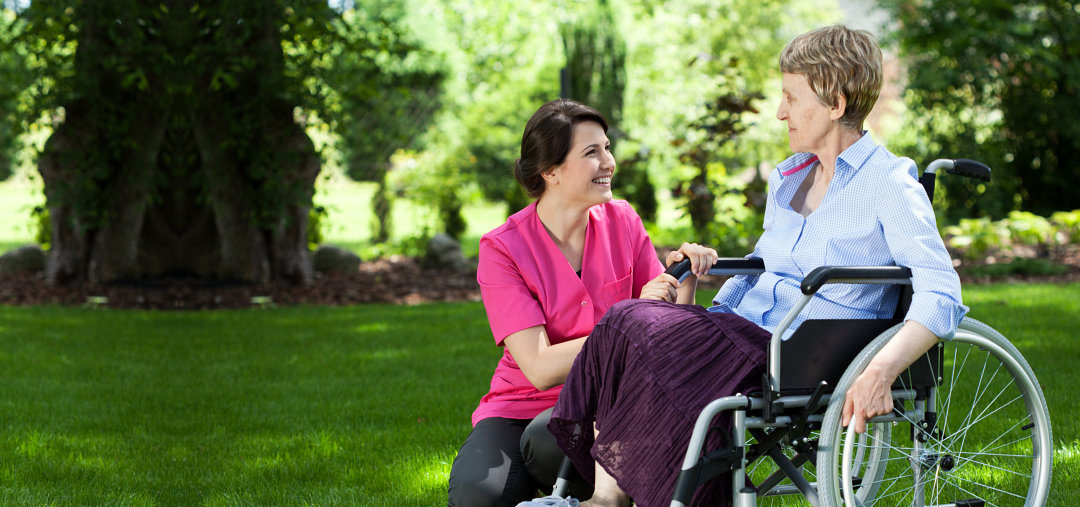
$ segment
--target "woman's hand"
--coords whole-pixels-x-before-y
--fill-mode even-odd
[[[677,289],[680,285],[678,280],[670,274],[662,273],[644,285],[641,291],[640,299],[646,299],[670,302],[675,302],[677,295]]]
[[[699,278],[706,275],[719,258],[718,254],[714,249],[693,243],[683,243],[678,250],[669,252],[666,257],[666,265],[669,266],[686,258],[689,258],[691,262],[691,274]]]
[[[856,432],[865,433],[867,421],[873,417],[890,413],[893,409],[891,387],[896,378],[911,364],[937,343],[938,338],[927,328],[915,320],[908,320],[902,328],[885,344],[851,386],[845,396],[842,420],[842,425],[854,424]]]
[[[849,389],[845,397],[842,419],[843,427],[853,422],[857,433],[865,433],[867,421],[873,417],[890,413],[894,406],[891,391],[891,386],[895,378],[882,368],[870,364],[859,376]]]

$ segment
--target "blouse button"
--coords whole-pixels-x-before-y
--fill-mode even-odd
[[[584,299],[581,303],[582,306],[586,306],[587,305],[587,301],[585,300]]]

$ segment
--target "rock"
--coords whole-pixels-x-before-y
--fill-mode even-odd
[[[0,256],[0,274],[29,273],[35,273],[45,271],[46,255],[42,249],[36,245],[27,245],[12,250]]]
[[[460,244],[457,240],[446,234],[437,234],[429,240],[423,262],[423,267],[432,268],[449,269],[458,273],[468,272],[476,267],[463,256]]]
[[[358,271],[361,260],[359,256],[352,252],[340,247],[329,245],[322,245],[312,254],[312,262],[314,270],[321,273],[354,273]]]

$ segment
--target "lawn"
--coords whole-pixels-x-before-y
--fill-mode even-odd
[[[481,304],[464,303],[410,306],[309,307],[235,311],[164,313],[86,309],[0,307],[0,473],[0,505],[266,505],[273,504],[425,506],[445,504],[445,482],[454,453],[469,430],[469,414],[485,390],[499,352],[492,344]],[[1069,505],[1068,492],[1080,489],[1080,443],[1071,395],[1078,382],[1078,351],[1074,335],[1080,324],[1075,302],[1080,296],[1080,284],[1065,285],[971,286],[964,290],[973,315],[1010,336],[1031,362],[1044,386],[1055,424],[1056,464],[1051,505]]]

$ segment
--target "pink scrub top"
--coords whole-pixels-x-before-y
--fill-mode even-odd
[[[507,219],[506,223],[486,234],[480,240],[477,278],[493,336],[499,347],[510,334],[538,325],[544,325],[551,343],[555,344],[588,335],[605,312],[617,301],[639,297],[642,287],[664,271],[640,218],[625,200],[613,200],[590,208],[580,278],[552,240],[538,217],[535,202]],[[489,393],[482,398],[472,417],[473,425],[488,417],[530,419],[555,404],[562,385],[541,392],[531,384],[506,349],[494,372]]]

